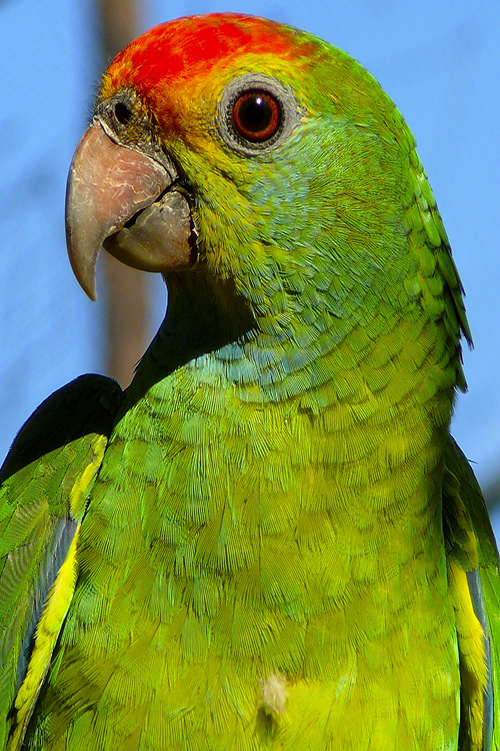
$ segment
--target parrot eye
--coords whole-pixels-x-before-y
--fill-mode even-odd
[[[256,155],[265,150],[276,148],[289,137],[300,121],[301,112],[292,90],[276,79],[262,74],[248,73],[234,78],[224,89],[218,106],[217,123],[219,133],[225,144],[235,151],[248,155]]]
[[[267,92],[252,91],[243,94],[234,102],[233,115],[234,126],[241,136],[251,142],[265,142],[274,136],[281,123],[281,109],[278,101]]]

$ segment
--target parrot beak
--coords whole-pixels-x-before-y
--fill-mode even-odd
[[[100,120],[95,120],[86,131],[77,147],[69,171],[66,196],[66,234],[68,253],[75,276],[86,293],[92,300],[96,299],[95,269],[101,246],[125,264],[145,271],[162,272],[190,268],[196,259],[196,244],[188,201],[176,182],[178,176],[174,165],[162,154],[162,163],[146,153],[118,143]]]

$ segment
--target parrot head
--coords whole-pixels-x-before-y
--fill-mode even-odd
[[[435,203],[416,152],[414,140],[396,107],[368,72],[344,52],[304,32],[263,19],[227,13],[183,18],[155,27],[120,52],[104,74],[91,123],[77,149],[70,169],[67,197],[67,240],[72,267],[86,294],[95,299],[95,265],[101,246],[125,263],[143,270],[163,273],[170,293],[190,295],[190,306],[199,301],[201,288],[211,287],[211,299],[220,301],[218,318],[244,314],[259,336],[278,342],[292,341],[295,347],[326,351],[363,328],[373,341],[387,321],[423,317],[447,332],[449,349],[457,356],[460,330],[468,334],[459,281]]]

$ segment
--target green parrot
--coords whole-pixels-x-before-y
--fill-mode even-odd
[[[500,749],[500,588],[497,551],[481,492],[465,457],[450,436],[449,426],[456,390],[465,388],[459,340],[471,341],[458,276],[438,210],[407,125],[374,79],[347,54],[304,32],[266,20],[235,14],[215,14],[180,19],[152,29],[118,55],[104,74],[91,123],[77,149],[70,169],[67,198],[67,241],[72,266],[84,290],[95,298],[95,266],[101,246],[128,265],[163,274],[169,292],[166,317],[124,394],[112,379],[87,374],[49,397],[21,429],[3,466],[0,511],[0,748],[15,751],[489,751]]]

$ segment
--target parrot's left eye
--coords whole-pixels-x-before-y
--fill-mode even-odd
[[[274,78],[260,74],[250,73],[235,77],[224,89],[219,104],[217,121],[219,133],[225,143],[233,150],[249,155],[254,155],[278,146],[288,137],[300,121],[300,111],[292,90]]]

